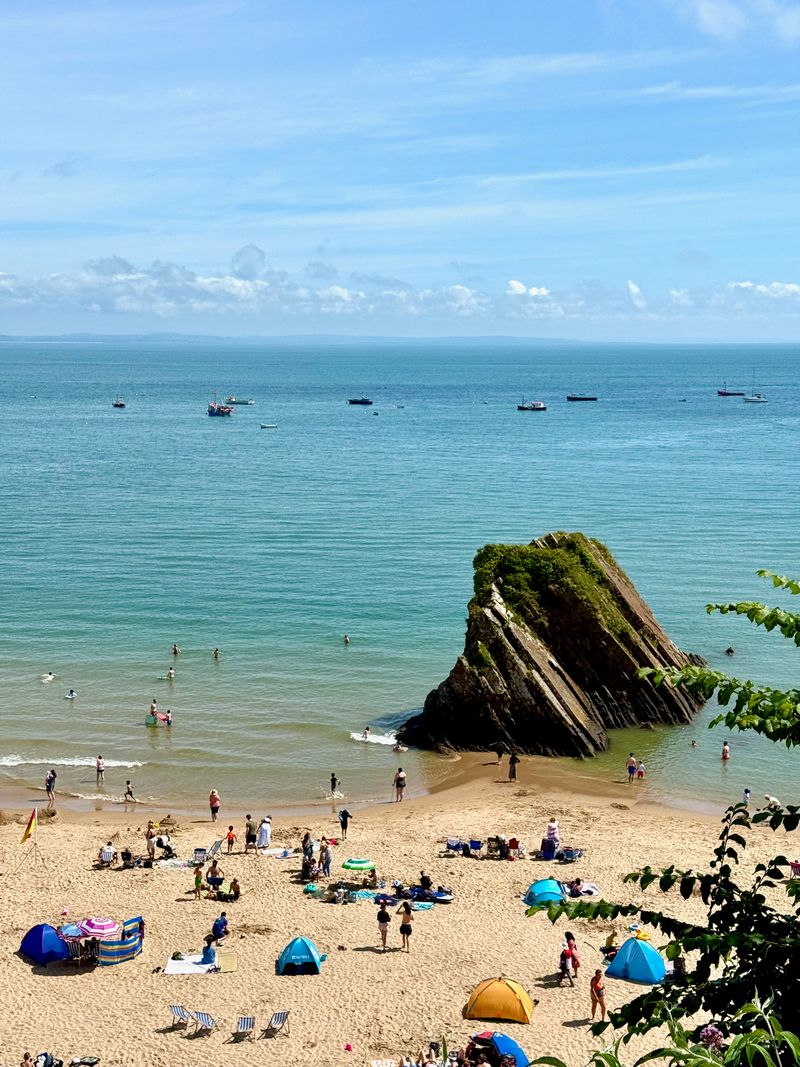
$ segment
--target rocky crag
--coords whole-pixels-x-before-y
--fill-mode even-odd
[[[608,728],[689,722],[700,705],[689,693],[666,686],[656,687],[636,675],[639,667],[678,667],[700,660],[679,650],[667,636],[645,602],[604,545],[579,533],[552,533],[525,546],[487,545],[475,557],[475,595],[470,603],[465,648],[447,679],[427,697],[422,713],[410,719],[397,734],[402,741],[422,747],[485,750],[501,745],[521,752],[554,756],[590,756],[608,747]]]

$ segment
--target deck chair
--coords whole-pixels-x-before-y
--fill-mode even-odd
[[[287,1037],[290,1033],[289,1024],[289,1011],[274,1012],[269,1022],[263,1030],[261,1036],[264,1037],[275,1037],[281,1030],[285,1030]]]
[[[219,839],[215,841],[207,852],[206,856],[206,860],[212,859],[220,850],[224,839]]]
[[[173,1018],[172,1029],[182,1026],[187,1026],[189,1022],[193,1020],[193,1015],[181,1005],[173,1005],[169,1005]]]
[[[255,1016],[239,1016],[236,1028],[233,1032],[229,1041],[234,1042],[246,1039],[254,1039],[255,1024]]]
[[[210,1014],[200,1011],[193,1011],[189,1014],[194,1018],[195,1024],[195,1035],[204,1031],[210,1033],[217,1027],[217,1020],[213,1018]]]
[[[499,839],[495,836],[488,838],[486,844],[486,851],[485,858],[499,858],[500,854]]]
[[[202,865],[206,862],[207,854],[208,850],[204,847],[195,847],[193,853],[193,863],[195,866]]]
[[[460,854],[462,850],[463,843],[460,837],[448,837],[446,839],[446,843],[445,850],[447,853]],[[380,1062],[379,1060],[374,1062]]]
[[[482,851],[484,843],[481,841],[474,839],[470,839],[469,844],[470,852],[476,856],[480,857]]]
[[[116,854],[114,849],[105,847],[101,849],[98,866],[102,868],[110,868],[112,865]]]
[[[84,951],[82,941],[67,940],[67,945],[69,953],[69,961],[79,966],[88,961],[86,953]]]

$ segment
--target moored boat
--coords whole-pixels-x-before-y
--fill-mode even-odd
[[[599,397],[591,395],[569,394],[566,399],[571,402],[580,402],[597,401]]]
[[[535,400],[526,402],[523,396],[521,403],[517,405],[517,411],[543,411],[547,410],[546,405],[543,401]]]
[[[213,400],[208,406],[208,415],[213,417],[228,416],[233,415],[233,408],[224,404],[220,404]]]
[[[727,385],[726,379],[723,383],[723,389],[717,389],[717,395],[722,397],[739,396],[743,396],[745,395],[744,391],[728,390]]]
[[[372,406],[374,401],[364,396],[360,398],[351,398],[347,401],[349,405]]]
[[[232,395],[227,397],[224,401],[225,405],[254,405],[255,403],[254,399],[246,398],[239,399],[235,396]]]
[[[753,394],[744,396],[744,403],[769,403],[766,397],[759,393],[755,393]]]
[[[117,396],[112,403],[112,407],[118,409],[123,409],[127,406],[124,400],[121,396]]]

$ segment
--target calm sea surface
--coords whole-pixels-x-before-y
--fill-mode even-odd
[[[353,741],[368,722],[376,735],[388,735],[446,675],[461,650],[474,551],[487,542],[524,542],[554,529],[581,530],[607,543],[675,641],[725,669],[780,685],[797,684],[798,652],[777,634],[763,634],[745,621],[705,615],[706,601],[775,596],[753,573],[759,567],[800,575],[798,465],[800,394],[797,346],[742,347],[236,344],[235,343],[0,343],[0,546],[0,787],[41,787],[47,766],[55,766],[63,793],[94,797],[94,757],[103,752],[108,796],[120,797],[130,777],[138,796],[166,805],[203,804],[211,785],[236,806],[323,803],[331,770],[341,778],[349,802],[387,799],[398,758],[389,745]],[[730,766],[718,760],[724,733],[705,730],[710,711],[689,728],[617,735],[610,755],[565,771],[619,779],[629,747],[647,761],[647,794],[680,802],[736,800],[743,786],[798,801],[796,758],[747,735],[734,735]],[[430,754],[403,755],[412,789],[429,788],[449,766]],[[214,390],[255,399],[228,419],[208,419],[205,407]],[[172,730],[147,728],[143,721],[152,696],[175,717]],[[730,388],[763,391],[766,406],[715,395],[725,378]],[[547,413],[516,412],[521,396],[547,401]],[[174,682],[164,681],[174,640],[181,646]],[[570,391],[597,393],[597,404],[567,404]],[[374,407],[348,407],[348,396],[372,396]],[[124,412],[110,407],[118,392],[126,398]],[[50,669],[58,676],[50,686],[39,680]]]

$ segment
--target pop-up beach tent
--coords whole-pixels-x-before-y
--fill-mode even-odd
[[[471,994],[463,1010],[464,1019],[507,1020],[525,1024],[530,1023],[534,1004],[526,990],[517,982],[502,976],[497,978],[487,979],[480,983]]]
[[[559,882],[551,878],[537,881],[530,886],[524,898],[524,902],[529,906],[542,904],[557,903],[561,903],[565,899],[563,890]]]
[[[37,965],[46,965],[53,962],[70,959],[70,954],[67,945],[59,936],[55,928],[47,924],[40,924],[32,928],[26,933],[21,942],[19,952],[33,961]]]
[[[646,984],[657,984],[664,979],[666,972],[665,963],[655,948],[646,941],[633,937],[624,942],[606,970],[606,976]]]
[[[522,1048],[511,1038],[501,1032],[484,1032],[484,1033],[472,1035],[472,1040],[478,1048],[488,1048],[494,1050],[495,1054],[500,1057],[508,1056],[513,1059],[515,1067],[529,1067],[529,1058]]]
[[[327,958],[325,954],[320,954],[313,942],[305,937],[297,936],[283,950],[276,963],[276,973],[280,975],[319,974],[321,969],[321,963]]]

